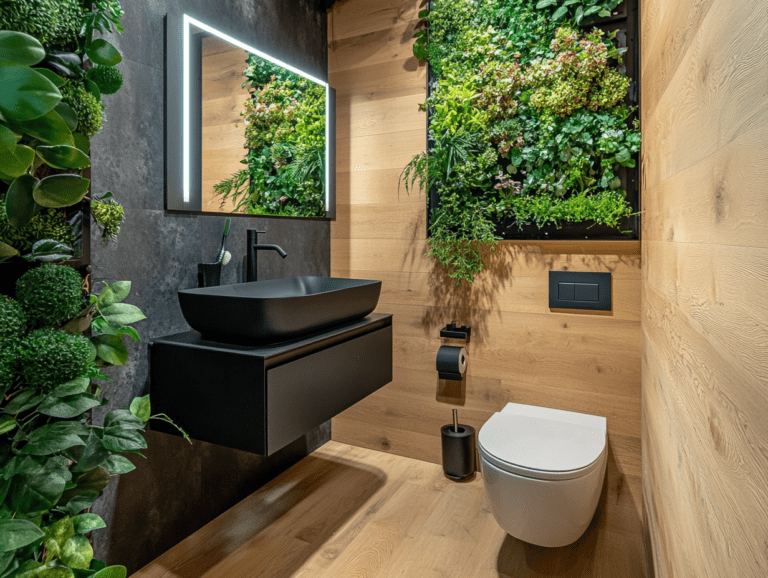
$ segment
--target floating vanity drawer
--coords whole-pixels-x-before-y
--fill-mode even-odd
[[[267,370],[266,385],[267,455],[271,454],[355,404],[392,380],[392,330],[390,326],[271,369]]]
[[[153,339],[149,349],[151,399],[154,413],[166,413],[194,439],[264,455],[272,454],[356,403],[392,380],[392,315],[372,314],[361,320],[292,342],[260,346],[231,345],[203,340],[198,332],[189,332]],[[161,422],[153,425],[153,429],[177,435],[175,429]]]

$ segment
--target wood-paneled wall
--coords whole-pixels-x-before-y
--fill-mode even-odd
[[[643,494],[655,570],[657,577],[768,577],[768,300],[768,130],[768,7],[764,0],[645,0],[642,4],[643,211],[643,297],[642,301],[643,379]]]
[[[394,313],[394,382],[333,420],[332,437],[338,441],[438,463],[441,459],[440,426],[451,421],[451,409],[458,403],[460,420],[477,428],[509,401],[608,416],[610,452],[605,491],[592,532],[599,532],[611,549],[600,548],[583,556],[613,556],[618,576],[629,578],[644,575],[641,524],[640,392],[640,244],[555,242],[523,244],[505,241],[487,261],[488,268],[471,287],[459,287],[426,257],[426,201],[423,193],[406,193],[399,178],[406,163],[426,146],[426,115],[417,108],[426,97],[426,68],[412,57],[412,40],[420,0],[342,0],[334,5],[328,20],[330,84],[337,90],[337,217],[331,228],[331,263],[332,275],[383,280],[379,311]],[[548,270],[605,271],[613,272],[614,309],[611,315],[552,313],[548,308]],[[472,326],[468,373],[463,390],[448,389],[437,377],[435,363],[440,328],[452,320]]]
[[[202,211],[232,212],[235,205],[231,200],[222,201],[222,197],[214,195],[214,185],[229,177],[245,167],[240,162],[246,155],[245,143],[244,120],[240,115],[244,108],[243,104],[249,97],[248,90],[242,87],[247,56],[246,52],[214,37],[203,39],[202,84]]]

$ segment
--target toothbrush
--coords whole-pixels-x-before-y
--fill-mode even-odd
[[[231,218],[227,218],[222,239],[221,248],[215,263],[220,263],[224,264],[225,254],[226,253],[225,248],[225,241],[229,233],[231,221]]]

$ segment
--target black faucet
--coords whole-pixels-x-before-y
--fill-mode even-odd
[[[247,236],[246,267],[245,266],[246,278],[246,282],[252,282],[257,281],[257,250],[275,250],[283,259],[288,255],[282,248],[277,245],[271,244],[258,244],[258,234],[266,231],[247,229]]]

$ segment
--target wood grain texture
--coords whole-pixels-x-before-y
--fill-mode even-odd
[[[668,4],[653,0],[642,5],[642,29],[656,28],[655,36],[643,45],[642,95],[644,188],[643,192],[642,407],[642,473],[646,523],[656,577],[695,576],[759,578],[768,575],[768,419],[768,301],[764,288],[768,282],[768,86],[768,11],[763,1],[689,0]]]
[[[247,89],[243,88],[243,72],[246,67],[247,53],[215,38],[205,38],[203,42],[202,79],[202,211],[232,212],[235,205],[231,200],[223,201],[221,197],[214,194],[213,186],[230,177],[244,167],[240,162],[246,155],[245,144],[244,119],[239,115],[244,109],[243,103],[249,98]]]
[[[633,537],[634,509],[628,483],[609,469],[598,513],[583,537],[571,546],[551,549],[529,545],[508,536],[497,524],[488,507],[480,476],[461,484],[446,479],[439,465],[330,441],[308,457],[134,574],[132,578],[239,578],[245,576],[277,578],[361,578],[423,577],[524,578],[600,576],[604,577],[641,578],[641,553]],[[606,503],[617,503],[608,525],[603,520]]]
[[[383,280],[378,310],[394,314],[394,382],[333,419],[333,440],[436,463],[441,462],[440,427],[451,420],[451,407],[458,407],[461,421],[478,428],[509,401],[607,416],[610,449],[605,498],[596,519],[597,537],[567,562],[553,554],[546,571],[531,572],[531,559],[545,564],[546,556],[513,549],[501,559],[485,546],[475,555],[445,568],[443,576],[528,575],[569,576],[638,576],[643,574],[641,521],[640,302],[641,272],[640,243],[591,242],[503,242],[485,257],[486,269],[470,287],[459,287],[426,257],[426,196],[418,190],[407,194],[401,181],[404,165],[426,147],[426,115],[417,108],[426,96],[425,66],[413,62],[409,32],[415,27],[419,0],[345,0],[336,4],[329,15],[330,83],[338,90],[337,217],[331,228],[331,264],[333,276]],[[612,272],[614,310],[607,315],[554,312],[548,308],[548,275],[550,270]],[[467,378],[460,384],[438,380],[434,366],[441,328],[451,320],[472,326]],[[381,563],[390,549],[389,534],[381,533],[368,562],[391,576],[442,575],[431,570],[432,559],[406,552],[397,562]],[[419,527],[420,518],[401,516],[402,527]],[[356,559],[348,566],[337,563],[342,575],[361,561]],[[464,515],[470,521],[478,516],[470,509]],[[443,534],[432,538],[442,544]]]

